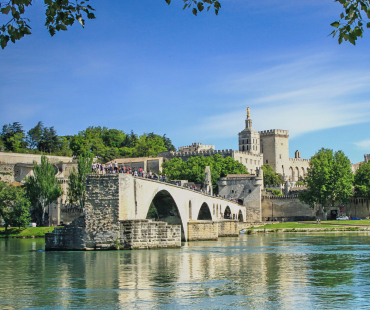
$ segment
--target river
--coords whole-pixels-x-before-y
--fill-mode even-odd
[[[223,238],[218,241],[186,243],[179,249],[91,252],[44,252],[44,239],[0,239],[0,309],[196,309],[369,309],[370,295],[370,235],[358,233],[336,234],[292,234],[244,235],[238,238]]]

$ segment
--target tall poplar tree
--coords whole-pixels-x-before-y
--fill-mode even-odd
[[[34,160],[33,167],[33,176],[26,177],[25,185],[26,193],[30,200],[32,205],[36,211],[37,217],[40,225],[40,216],[41,218],[41,223],[44,224],[46,208],[50,206],[54,202],[64,193],[58,181],[55,176],[55,170],[53,164],[49,162],[46,156],[41,156],[41,163],[39,166]],[[49,216],[50,219],[50,213]]]
[[[334,206],[335,202],[341,202],[345,203],[353,194],[353,174],[351,169],[351,165],[349,160],[342,151],[334,152],[330,149],[321,148],[310,160],[310,168],[306,176],[305,181],[308,190],[301,192],[299,199],[303,202],[313,207],[317,204],[325,215],[329,206]]]

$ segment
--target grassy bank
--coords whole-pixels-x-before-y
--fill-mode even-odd
[[[336,221],[326,221],[320,224],[309,222],[291,222],[271,224],[267,224],[263,226],[258,227],[254,227],[247,229],[247,233],[269,232],[318,232],[316,231],[323,232],[348,231],[368,231],[370,228],[369,226],[355,227],[357,226],[343,226],[339,225]],[[368,225],[368,221],[340,221],[339,224]],[[347,224],[346,222],[351,222]],[[332,225],[336,223],[337,225]]]
[[[19,229],[14,227],[8,228],[6,232],[4,227],[0,227],[0,238],[34,238],[44,237],[46,233],[52,232],[53,231],[55,227],[32,227],[22,228],[19,232]]]

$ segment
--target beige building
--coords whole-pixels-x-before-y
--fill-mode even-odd
[[[192,143],[192,145],[188,146],[179,147],[178,150],[182,152],[191,152],[202,151],[215,150],[215,146],[213,145],[203,145],[200,143]]]
[[[252,120],[250,117],[250,110],[248,106],[245,128],[238,134],[239,151],[229,150],[215,150],[214,145],[203,145],[200,143],[194,143],[189,146],[180,147],[176,153],[171,151],[159,153],[157,157],[163,157],[165,161],[176,157],[180,157],[185,161],[192,157],[201,155],[206,156],[211,156],[216,154],[220,154],[224,157],[231,157],[245,166],[251,175],[257,174],[257,170],[264,164],[269,163],[276,173],[280,173],[289,181],[295,182],[304,177],[309,167],[309,160],[301,158],[299,150],[295,152],[295,158],[289,158],[289,131],[278,129],[267,130],[258,132],[253,129],[252,124]]]

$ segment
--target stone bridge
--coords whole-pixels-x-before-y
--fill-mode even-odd
[[[136,177],[126,174],[120,174],[119,177],[119,220],[134,219],[153,219],[166,222],[172,225],[182,225],[183,240],[187,240],[188,232],[188,222],[196,220],[206,220],[217,221],[225,219],[235,219],[241,222],[245,222],[246,216],[246,208],[232,201],[224,199],[182,187],[171,184],[144,178]]]
[[[82,216],[65,228],[55,228],[54,232],[46,235],[46,250],[97,250],[119,248],[129,249],[142,248],[175,247],[181,246],[181,241],[202,240],[215,240],[223,236],[239,236],[239,224],[246,221],[246,207],[234,202],[171,184],[137,177],[127,174],[109,174],[107,175],[88,175],[86,186],[86,202]]]

